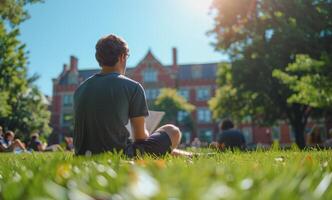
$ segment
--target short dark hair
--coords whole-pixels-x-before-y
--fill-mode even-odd
[[[120,55],[124,54],[128,55],[129,51],[127,44],[123,39],[115,35],[111,35],[113,34],[103,37],[97,42],[96,47],[96,51],[95,56],[100,66],[108,66],[113,67],[118,62],[119,58]]]
[[[38,133],[35,133],[31,134],[31,140],[37,140],[39,137]]]
[[[232,120],[228,119],[227,119],[223,120],[223,121],[221,125],[221,130],[223,131],[228,130],[234,128],[234,124],[233,124]]]

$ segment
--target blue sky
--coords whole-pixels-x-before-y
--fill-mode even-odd
[[[31,18],[21,25],[21,40],[26,43],[29,54],[29,74],[38,73],[41,77],[36,83],[45,94],[52,95],[52,79],[58,76],[62,69],[63,64],[69,62],[69,55],[75,55],[79,60],[79,69],[94,68],[98,67],[94,57],[94,49],[96,41],[102,36],[113,33],[123,37],[129,44],[131,56],[128,61],[128,67],[135,66],[150,49],[161,62],[166,65],[171,63],[171,47],[178,47],[178,60],[179,64],[214,62],[227,59],[221,53],[215,52],[210,43],[214,40],[205,34],[213,27],[213,18],[208,13],[211,0],[47,0],[42,4],[36,4],[28,7]]]

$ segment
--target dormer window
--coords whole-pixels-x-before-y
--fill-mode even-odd
[[[73,84],[77,84],[78,83],[78,79],[77,74],[73,73],[74,72],[70,72],[68,75],[68,83],[69,85]]]
[[[147,68],[147,69],[143,71],[143,81],[146,82],[156,82],[157,80],[157,71],[151,67]]]
[[[63,94],[63,106],[72,106],[73,102],[73,96],[69,94],[65,94],[64,96]]]
[[[195,79],[201,79],[202,77],[202,66],[200,65],[196,65],[192,67],[192,78]]]

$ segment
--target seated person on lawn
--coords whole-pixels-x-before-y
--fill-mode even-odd
[[[3,134],[3,129],[1,125],[0,127],[0,152],[4,151],[5,149],[5,147],[3,145],[4,141]]]
[[[159,156],[172,152],[177,146],[181,138],[181,134],[180,129],[173,125],[165,125],[159,128],[153,133],[148,133],[145,127],[145,117],[149,115],[144,89],[139,83],[125,76],[126,62],[129,56],[129,50],[126,42],[122,39],[114,35],[110,35],[100,39],[97,43],[95,56],[101,68],[100,72],[94,75],[81,84],[74,94],[74,111],[75,115],[74,138],[75,155],[96,154],[111,151],[123,151],[125,155],[131,157],[140,154],[149,154]],[[130,119],[134,142],[129,140],[129,133],[125,126],[128,122]]]
[[[28,144],[28,148],[29,150],[38,151],[43,151],[45,150],[45,146],[43,144],[39,139],[39,137],[38,133],[33,133],[30,138],[30,140]]]
[[[221,131],[222,131],[218,138],[218,146],[220,150],[230,149],[232,150],[237,149],[244,150],[246,145],[245,138],[243,134],[243,133],[238,130],[234,129],[234,125],[232,121],[230,119],[226,119],[222,122],[221,127]]]
[[[25,146],[19,139],[15,139],[15,135],[14,132],[10,131],[7,131],[2,139],[0,139],[0,152],[10,152],[14,151],[15,148],[18,148],[22,150],[26,150],[25,147]]]

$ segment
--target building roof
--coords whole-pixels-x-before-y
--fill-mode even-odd
[[[179,65],[179,70],[178,77],[180,80],[184,80],[201,79],[215,79],[217,70],[218,63],[209,63],[207,64],[191,64]],[[79,70],[79,77],[85,80],[91,76],[99,72],[101,70],[99,69],[82,69],[84,70]],[[127,75],[131,76],[134,72],[135,68],[131,68],[129,66],[126,70]],[[173,66],[163,66],[167,69],[169,69]],[[195,76],[195,72],[197,75],[197,71],[200,75],[199,77]],[[66,75],[62,78],[66,79]],[[62,81],[60,81],[61,85]]]
[[[218,63],[211,63],[207,64],[193,64],[179,65],[179,71],[178,75],[179,80],[184,80],[203,79],[215,79],[216,77],[216,75]]]
[[[152,63],[150,62],[156,63],[164,69],[171,76],[176,74],[179,80],[195,80],[199,79],[208,80],[215,80],[217,72],[218,63],[189,64],[175,65],[178,67],[174,67],[174,65],[164,65],[158,61],[151,51],[149,50],[145,57],[142,59],[136,67],[127,67],[126,72],[127,77],[134,77],[137,68],[140,68],[141,64],[145,62]],[[71,73],[75,73],[74,75],[77,77],[79,82],[81,82],[87,79],[100,71],[100,68],[90,69],[83,69],[77,71],[77,67],[75,68],[76,70],[72,71],[68,70],[66,64],[63,71],[59,77],[54,80],[57,80],[57,84],[62,85],[66,85],[74,79]],[[72,57],[71,59],[71,65],[72,65]],[[71,70],[73,67],[71,66]],[[76,63],[77,65],[77,60]],[[137,70],[140,71],[142,70]]]

